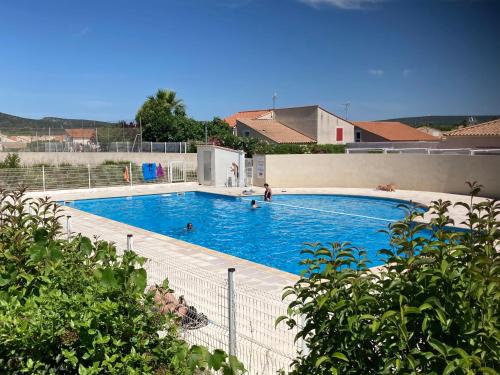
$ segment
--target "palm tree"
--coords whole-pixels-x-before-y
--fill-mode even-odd
[[[185,106],[182,100],[177,98],[175,91],[159,89],[154,96],[149,96],[139,110],[136,116],[137,121],[140,117],[145,118],[147,114],[151,112],[151,111],[166,110],[171,114],[178,116],[186,116]]]

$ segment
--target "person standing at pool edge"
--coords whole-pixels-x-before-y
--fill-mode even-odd
[[[272,192],[271,188],[270,188],[268,183],[265,183],[264,186],[265,187],[264,198],[265,201],[271,201],[272,197]]]

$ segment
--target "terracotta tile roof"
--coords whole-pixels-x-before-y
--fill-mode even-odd
[[[402,123],[398,122],[353,122],[355,126],[384,138],[390,141],[439,141],[439,138],[425,133]]]
[[[233,128],[236,124],[237,119],[256,119],[271,112],[271,110],[254,110],[250,111],[241,111],[225,118],[224,121],[226,121]]]
[[[454,130],[445,133],[445,136],[500,136],[500,118],[495,120],[475,125],[473,125]]]
[[[247,126],[266,137],[277,143],[315,143],[315,140],[295,130],[290,128],[279,122],[274,120],[266,120],[238,119],[237,121]]]
[[[84,138],[89,139],[93,137],[95,137],[95,130],[91,129],[64,129],[67,134],[67,135],[73,138]]]

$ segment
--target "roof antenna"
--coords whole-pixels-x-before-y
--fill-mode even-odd
[[[273,97],[272,95],[273,103],[273,110],[275,110],[276,100],[277,96],[278,96],[277,92],[274,92]]]
[[[351,104],[350,102],[345,102],[347,103],[344,103],[341,105],[345,107],[345,120],[349,119],[348,118],[348,111]]]

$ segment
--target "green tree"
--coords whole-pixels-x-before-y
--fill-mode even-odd
[[[330,247],[313,244],[303,252],[309,257],[302,263],[307,267],[299,281],[284,292],[284,297],[291,298],[288,316],[279,317],[278,322],[284,320],[291,328],[300,325],[297,337],[305,340],[308,350],[295,359],[293,374],[497,374],[500,369],[500,256],[499,203],[495,201],[476,203],[471,198],[471,203],[458,203],[467,210],[466,224],[469,231],[452,231],[446,226],[452,223],[449,214],[450,202],[438,200],[430,205],[430,224],[418,222],[423,214],[408,206],[409,213],[405,220],[392,224],[389,229],[390,247],[380,251],[386,265],[376,273],[369,270],[365,251],[353,247],[347,243],[335,243]],[[478,194],[480,187],[471,183],[471,196]]]
[[[203,141],[205,138],[205,129],[206,127],[208,137],[222,137],[232,133],[232,131],[228,124],[216,117],[211,121],[198,121],[187,116],[184,105],[181,99],[177,98],[175,92],[167,90],[158,90],[156,95],[149,97],[137,112],[136,121],[142,123],[142,136],[144,141],[163,142],[198,141]]]
[[[155,95],[149,96],[136,114],[136,122],[140,121],[144,124],[152,123],[153,121],[159,113],[166,115],[172,115],[178,117],[182,117],[186,115],[186,110],[182,100],[176,97],[176,92],[169,90],[159,89]]]

